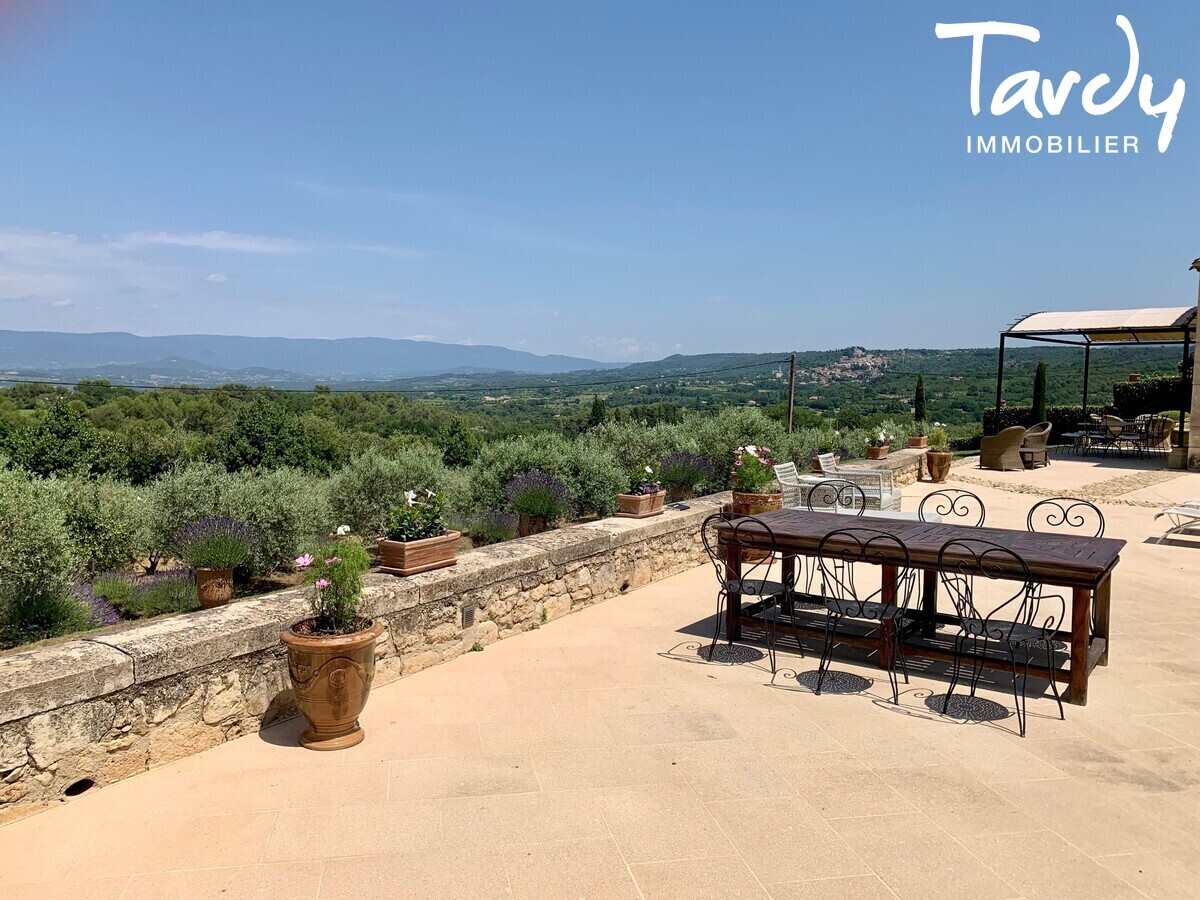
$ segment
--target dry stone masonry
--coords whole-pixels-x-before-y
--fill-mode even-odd
[[[295,714],[279,631],[308,614],[303,592],[289,590],[214,609],[167,618],[130,628],[0,657],[0,823],[64,800],[83,785],[111,783],[255,731]],[[541,625],[576,610],[696,566],[705,559],[698,526],[726,497],[716,494],[647,520],[605,519],[460,554],[457,566],[406,578],[372,574],[365,578],[364,594],[368,614],[383,620],[387,627],[377,645],[376,686],[454,658],[471,649]]]

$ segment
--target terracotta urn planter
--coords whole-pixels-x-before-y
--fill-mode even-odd
[[[880,460],[887,457],[890,447],[889,445],[883,445],[881,446],[868,446],[866,449],[866,458],[873,460]]]
[[[664,500],[666,496],[665,490],[650,494],[618,494],[618,516],[641,519],[662,514]]]
[[[942,483],[946,481],[954,456],[952,452],[928,450],[926,454],[926,464],[930,480],[936,483]]]
[[[204,609],[227,605],[233,597],[233,568],[218,569],[198,568],[195,571],[198,601]]]
[[[694,489],[690,486],[672,486],[667,489],[666,502],[674,503],[686,501],[695,498]]]
[[[928,445],[928,437],[924,435],[915,435],[909,437],[907,443],[909,449],[925,449]]]
[[[287,648],[289,673],[297,705],[309,726],[300,738],[301,745],[309,749],[326,751],[344,749],[360,743],[366,735],[357,720],[366,704],[374,675],[374,651],[376,641],[385,628],[381,621],[371,622],[361,630],[348,635],[321,635],[305,634],[315,620],[305,619],[282,633],[281,638]]]
[[[538,534],[543,533],[549,529],[549,522],[546,516],[536,515],[521,513],[518,517],[518,522],[517,531],[518,537],[526,537]]]
[[[459,531],[452,531],[440,536],[412,541],[397,541],[381,539],[377,546],[381,571],[398,576],[408,576],[457,564],[455,557],[457,543],[461,535]]]

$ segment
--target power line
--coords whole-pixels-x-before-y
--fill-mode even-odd
[[[255,391],[294,394],[330,393],[335,394],[387,394],[450,395],[466,393],[500,393],[526,391],[567,390],[589,387],[608,387],[616,385],[663,381],[780,365],[789,360],[782,358],[723,368],[673,374],[647,375],[641,377],[600,381],[537,385],[442,388],[398,388],[394,389],[372,388],[333,388],[318,392],[313,388],[279,388],[268,386],[214,386],[151,384],[98,384],[99,379],[84,379],[73,381],[23,378],[19,376],[0,376],[0,384],[33,384],[66,387],[91,386],[140,390],[171,390],[202,393],[207,392],[242,393]]]

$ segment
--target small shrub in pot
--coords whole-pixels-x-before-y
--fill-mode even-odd
[[[456,546],[461,534],[447,527],[444,516],[442,495],[429,489],[421,498],[415,491],[410,490],[405,492],[404,501],[394,512],[385,534],[377,541],[382,571],[392,574],[406,576],[454,565]]]
[[[229,517],[209,516],[191,523],[183,528],[171,543],[174,554],[196,571],[196,582],[199,602],[206,608],[227,604],[232,597],[233,581],[233,570],[247,562],[256,546],[256,532],[247,525]]]
[[[661,514],[665,495],[661,483],[656,477],[653,467],[646,465],[630,474],[626,491],[618,496],[619,517],[644,518]]]
[[[714,480],[715,473],[711,464],[701,456],[686,450],[679,450],[666,455],[659,461],[659,476],[662,483],[667,488],[668,499],[673,502],[689,499],[694,496]]]
[[[545,472],[533,471],[517,477],[506,486],[505,493],[511,511],[518,515],[518,534],[523,537],[543,532],[568,514],[570,509],[569,494],[565,484],[557,478]]]

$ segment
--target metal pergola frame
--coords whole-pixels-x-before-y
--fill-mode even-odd
[[[1014,331],[1017,325],[1039,313],[1032,313],[1024,316],[999,335],[999,346],[996,393],[996,423],[999,428],[1004,374],[1004,360],[1006,339],[1026,340],[1034,342],[1084,347],[1084,366],[1081,411],[1081,419],[1086,419],[1089,394],[1090,353],[1093,345],[1108,347],[1133,346],[1167,346],[1182,344],[1183,350],[1181,375],[1186,369],[1190,351],[1195,343],[1197,313],[1193,311],[1174,327],[1163,326],[1061,329],[1051,329],[1043,331]],[[1179,426],[1182,430],[1187,410],[1180,410]],[[1113,335],[1113,339],[1093,339],[1098,336]],[[1156,337],[1139,338],[1139,332]],[[1178,337],[1160,337],[1178,332]]]

